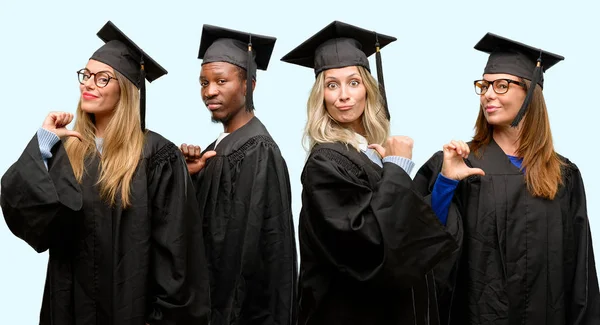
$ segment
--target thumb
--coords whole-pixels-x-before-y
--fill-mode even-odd
[[[204,153],[200,159],[202,162],[206,162],[206,160],[210,158],[215,156],[216,155],[216,151],[212,150]]]
[[[79,132],[70,130],[68,130],[65,132],[65,136],[71,136],[76,137],[81,141],[83,141],[83,137],[82,136]]]
[[[367,146],[369,147],[367,148],[373,149],[377,151],[381,157],[384,157],[385,155],[385,150],[381,145],[377,144],[371,144]]]
[[[482,169],[478,168],[469,168],[467,172],[468,176],[475,175],[485,176],[485,172]]]

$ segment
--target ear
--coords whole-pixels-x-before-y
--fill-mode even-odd
[[[244,97],[245,95],[246,97],[247,91],[246,91],[247,86],[246,82],[243,82]],[[252,90],[254,91],[256,87],[256,80],[253,80],[252,83]]]

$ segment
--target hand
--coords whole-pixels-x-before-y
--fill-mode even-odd
[[[469,168],[464,161],[468,156],[470,152],[469,146],[465,142],[452,140],[451,142],[443,146],[443,151],[444,157],[441,173],[445,177],[459,181],[472,175],[479,175],[484,176],[485,172],[479,168]]]
[[[55,134],[61,139],[71,136],[77,137],[81,141],[83,140],[81,134],[75,131],[69,130],[65,127],[73,121],[73,114],[64,112],[50,112],[45,119],[41,127]]]
[[[368,147],[375,150],[380,154],[382,158],[388,156],[398,156],[410,159],[412,159],[412,153],[414,142],[410,137],[406,136],[393,136],[388,138],[383,146],[376,144],[372,144]]]
[[[188,171],[190,175],[194,175],[204,168],[208,159],[216,155],[216,151],[213,150],[205,152],[201,157],[201,150],[199,146],[182,144],[180,148],[186,160]]]

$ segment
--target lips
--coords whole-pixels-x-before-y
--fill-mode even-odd
[[[88,92],[84,92],[82,95],[83,98],[87,100],[91,100],[96,99],[99,97],[97,96],[96,96]]]
[[[341,111],[346,111],[352,109],[353,106],[349,105],[350,106],[340,106],[336,108]]]
[[[207,101],[205,104],[210,111],[219,109],[222,105],[222,103],[215,101]]]
[[[487,113],[491,113],[496,111],[500,108],[499,107],[488,105],[487,107],[486,105],[486,109],[485,107]]]

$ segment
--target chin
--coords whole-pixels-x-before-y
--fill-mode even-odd
[[[350,114],[340,114],[337,116],[335,116],[336,121],[337,121],[340,123],[347,124],[355,122],[358,118],[356,115],[350,112],[348,113]]]
[[[81,109],[82,111],[86,113],[92,114],[96,114],[101,112],[102,111],[94,107],[87,107],[83,105],[82,104]]]
[[[487,123],[493,126],[506,126],[511,124],[513,119],[507,119],[502,117],[498,117],[494,116],[495,117],[486,117]]]
[[[226,114],[220,114],[217,112],[215,112],[211,114],[211,119],[213,123],[225,123],[229,120],[229,116]]]
[[[107,114],[111,112],[111,110],[101,107],[96,106],[98,105],[87,105],[83,103],[81,105],[81,110],[86,113],[91,114]]]
[[[97,109],[91,105],[87,105],[83,104],[81,105],[81,109],[83,112],[92,114],[96,113]]]

